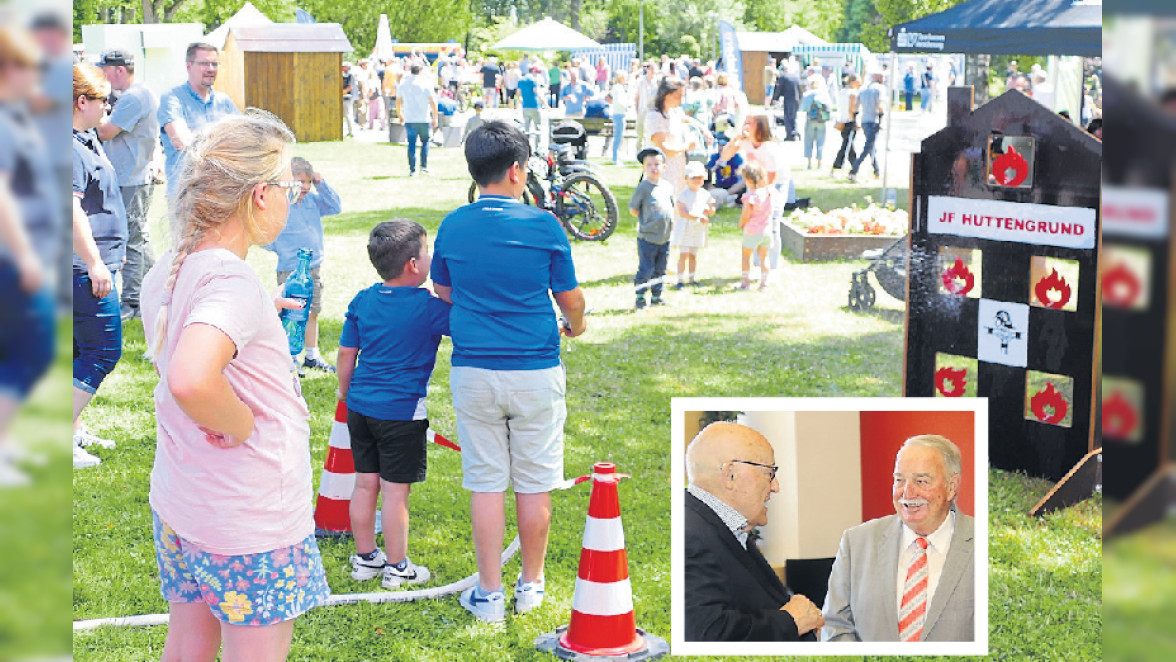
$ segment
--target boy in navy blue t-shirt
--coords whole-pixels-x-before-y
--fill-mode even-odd
[[[339,400],[345,400],[357,480],[349,509],[357,554],[351,557],[353,580],[369,580],[382,573],[384,588],[395,588],[404,583],[421,583],[430,579],[428,568],[413,564],[406,554],[409,523],[408,499],[412,483],[426,480],[426,436],[430,424],[426,416],[425,400],[441,336],[448,335],[450,306],[420,286],[429,276],[431,259],[425,229],[413,220],[397,219],[379,224],[371,231],[367,253],[383,281],[359,292],[350,303],[340,339],[338,356]],[[387,554],[376,546],[374,525],[377,495],[384,495],[382,520]]]

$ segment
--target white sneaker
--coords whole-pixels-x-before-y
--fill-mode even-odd
[[[544,599],[544,581],[542,578],[536,582],[523,583],[520,573],[514,592],[515,604],[515,611],[520,614],[525,613],[541,605]]]
[[[101,438],[89,432],[85,427],[81,427],[73,436],[73,441],[75,446],[87,447],[93,445],[97,445],[106,449],[113,449],[116,445],[115,441]]]
[[[73,465],[75,469],[80,468],[84,468],[96,466],[101,463],[101,459],[91,454],[80,446],[75,444],[73,448]]]
[[[371,560],[362,559],[358,554],[350,556],[350,560],[353,565],[353,570],[350,575],[354,580],[361,581],[369,580],[381,574],[384,570],[387,560],[383,551],[377,548],[375,558]]]
[[[459,603],[481,621],[490,622],[500,622],[505,620],[505,600],[504,591],[500,590],[492,592],[483,597],[477,597],[475,594],[478,588],[476,585],[460,593]]]
[[[427,582],[431,577],[431,573],[427,567],[416,565],[411,560],[406,558],[407,563],[404,570],[398,570],[395,565],[390,563],[385,566],[383,572],[382,587],[386,589],[397,589],[403,584],[419,584]]]

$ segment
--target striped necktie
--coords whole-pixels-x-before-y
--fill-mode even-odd
[[[929,575],[926,549],[929,544],[925,538],[917,537],[914,557],[907,569],[899,615],[899,639],[903,642],[920,641],[927,608],[927,592]]]

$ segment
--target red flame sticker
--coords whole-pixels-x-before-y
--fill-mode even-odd
[[[1029,167],[1027,160],[1011,146],[1005,153],[993,161],[992,173],[998,183],[1004,186],[1019,186],[1027,179]]]
[[[1071,298],[1071,288],[1064,278],[1054,268],[1050,275],[1044,278],[1037,283],[1034,290],[1037,298],[1043,306],[1053,309],[1061,309]],[[1056,301],[1050,294],[1054,292],[1058,293]]]
[[[1142,290],[1142,284],[1136,274],[1123,262],[1119,262],[1104,273],[1102,284],[1102,294],[1104,303],[1113,307],[1122,308],[1131,308],[1140,297]]]
[[[1064,419],[1068,410],[1068,405],[1063,395],[1055,389],[1054,385],[1051,381],[1044,390],[1039,392],[1031,398],[1031,409],[1039,421],[1051,424],[1058,424]]]
[[[1128,440],[1132,438],[1139,426],[1139,414],[1121,391],[1115,390],[1103,403],[1103,410],[1102,427],[1104,436],[1111,439]]]
[[[936,371],[936,388],[944,397],[959,397],[964,394],[967,382],[967,369],[955,369],[948,367],[943,367]]]
[[[961,258],[957,258],[954,265],[945,270],[940,277],[944,288],[951,294],[960,296],[964,296],[974,288],[974,275]]]

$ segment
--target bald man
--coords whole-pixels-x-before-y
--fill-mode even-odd
[[[714,423],[706,427],[689,445],[686,456],[689,484],[686,495],[685,612],[687,641],[816,641],[815,632],[825,623],[819,609],[806,597],[795,594],[784,585],[762,556],[749,533],[756,527],[767,524],[767,502],[779,488],[775,478],[774,451],[765,437],[749,427],[731,423]]]

